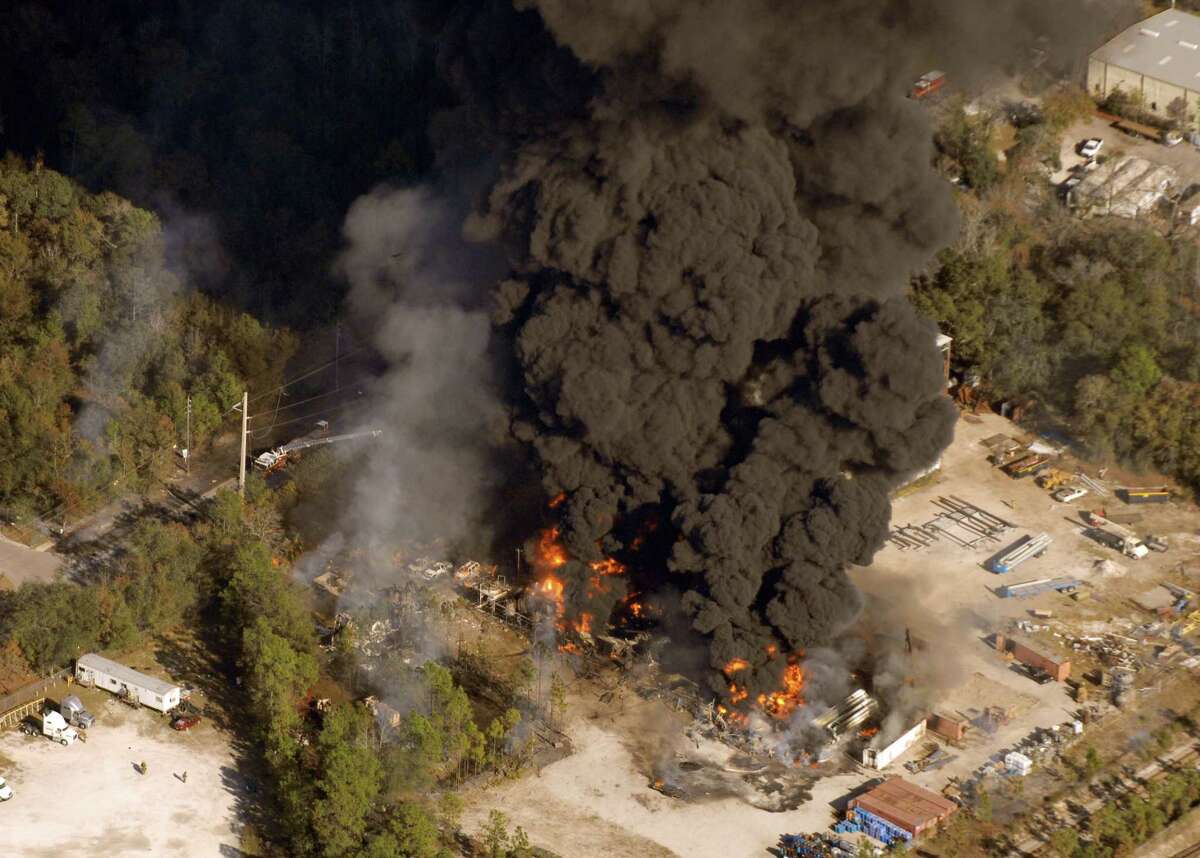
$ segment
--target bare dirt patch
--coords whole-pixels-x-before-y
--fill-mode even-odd
[[[93,858],[98,855],[171,855],[175,858],[234,856],[238,853],[237,778],[229,736],[205,722],[185,734],[170,730],[164,717],[148,710],[133,711],[111,698],[94,709],[98,721],[88,734],[88,741],[64,748],[41,737],[28,737],[13,729],[0,735],[0,758],[7,761],[1,772],[15,791],[14,798],[0,806],[0,823],[7,854],[33,858]],[[145,761],[148,774],[140,775],[133,765]]]

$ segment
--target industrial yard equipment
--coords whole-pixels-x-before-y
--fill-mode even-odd
[[[1141,559],[1149,553],[1149,549],[1135,533],[1122,525],[1112,521],[1095,512],[1085,512],[1083,518],[1093,526],[1084,530],[1084,535],[1133,559]]]
[[[1156,487],[1143,487],[1139,488],[1129,487],[1120,487],[1116,489],[1117,496],[1128,504],[1151,503],[1164,503],[1170,500],[1170,489],[1164,485]]]
[[[1024,562],[1032,558],[1042,556],[1052,541],[1052,537],[1045,533],[1040,533],[1036,535],[1024,537],[998,557],[991,559],[987,565],[991,572],[998,574],[1005,574],[1011,571]]]
[[[939,497],[932,502],[941,510],[935,518],[922,525],[903,525],[893,529],[889,534],[889,540],[902,550],[924,548],[944,537],[965,548],[976,548],[980,543],[997,542],[1000,534],[1013,527],[1011,523],[969,502],[955,496]]]
[[[1064,486],[1068,483],[1074,480],[1075,475],[1069,472],[1056,468],[1048,468],[1036,477],[1037,484],[1048,491],[1054,491]]]
[[[1019,479],[1036,474],[1048,466],[1048,457],[1038,454],[1032,454],[1009,464],[1003,467],[1004,472],[1014,479]]]
[[[1082,584],[1082,580],[1065,577],[1057,578],[1041,578],[1000,587],[997,592],[1001,598],[1027,598],[1041,593],[1054,591],[1066,593],[1072,593]]]

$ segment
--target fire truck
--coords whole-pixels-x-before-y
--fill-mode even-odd
[[[255,469],[265,474],[276,472],[299,457],[300,451],[320,446],[367,437],[374,438],[382,435],[382,430],[376,429],[331,436],[328,435],[328,421],[320,420],[313,431],[283,445],[261,453],[254,458],[253,463]]]
[[[914,83],[909,96],[914,99],[923,99],[937,91],[945,84],[946,77],[944,72],[935,70],[925,73]]]

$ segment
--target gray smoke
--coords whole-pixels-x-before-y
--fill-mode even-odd
[[[346,247],[337,268],[350,284],[349,301],[352,317],[386,363],[386,370],[371,386],[372,411],[360,419],[361,426],[382,429],[383,435],[372,442],[349,508],[342,511],[342,525],[359,547],[439,536],[450,542],[477,537],[485,529],[484,512],[498,482],[489,458],[489,438],[495,438],[505,422],[494,387],[494,361],[487,355],[491,331],[487,312],[475,305],[474,296],[484,293],[497,272],[488,249],[465,244],[458,235],[463,216],[449,201],[426,189],[378,189],[354,202],[344,225]]]

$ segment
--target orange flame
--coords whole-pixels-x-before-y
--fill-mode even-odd
[[[633,617],[641,618],[643,609],[641,604],[637,602],[633,602],[629,604],[629,610]]]
[[[759,706],[766,712],[774,717],[782,719],[789,716],[804,702],[802,694],[804,683],[803,671],[800,665],[793,662],[788,665],[783,676],[784,688],[767,694],[760,694],[757,699]]]
[[[734,658],[722,668],[723,672],[727,675],[743,670],[749,667],[749,662],[741,658]]]
[[[537,561],[541,564],[553,569],[560,567],[567,562],[567,556],[564,547],[558,542],[559,536],[559,530],[556,526],[542,532],[539,536],[537,547]]]
[[[550,597],[561,604],[564,589],[564,585],[562,581],[553,576],[549,576],[540,581],[536,588],[537,592]]]
[[[749,691],[736,685],[736,683],[731,683],[730,687],[729,687],[731,703],[736,704],[741,702],[748,698],[749,694]]]
[[[566,492],[560,492],[549,501],[548,506],[550,509],[554,509],[561,505],[566,499]]]
[[[626,568],[623,564],[611,557],[607,557],[602,560],[593,562],[589,564],[592,570],[602,575],[620,575],[626,573]]]
[[[577,626],[577,630],[582,634],[590,634],[591,632],[592,618],[590,614],[584,611],[580,616]]]

